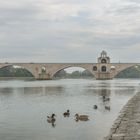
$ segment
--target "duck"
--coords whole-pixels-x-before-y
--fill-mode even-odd
[[[53,123],[57,120],[53,117],[57,115],[53,114],[51,116],[47,116],[47,122],[49,123]]]
[[[97,109],[99,107],[96,105],[94,105],[94,109]]]
[[[110,101],[110,100],[109,96],[108,98],[104,98],[103,101]]]
[[[75,114],[76,120],[77,122],[79,120],[84,121],[88,121],[89,120],[89,116],[87,115],[83,115]]]
[[[70,111],[68,110],[62,114],[64,115],[62,116],[67,117],[65,116],[69,117],[70,113]]]
[[[105,106],[106,111],[107,110],[110,110],[110,106]]]

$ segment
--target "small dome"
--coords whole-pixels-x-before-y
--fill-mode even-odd
[[[115,66],[111,66],[111,69],[115,69]]]
[[[101,53],[103,55],[107,55],[107,52],[103,50]]]
[[[107,57],[107,55],[106,51],[103,50],[101,53],[101,57]]]
[[[98,63],[110,63],[110,57],[107,56],[107,52],[103,50],[100,55],[100,57],[98,57]]]

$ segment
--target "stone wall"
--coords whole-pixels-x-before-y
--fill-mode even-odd
[[[123,108],[120,113],[120,114],[116,120],[115,121],[111,129],[109,135],[103,140],[140,140],[140,93],[138,93],[132,97]]]

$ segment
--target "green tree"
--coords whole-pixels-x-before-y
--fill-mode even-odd
[[[140,78],[140,66],[135,66],[137,67],[132,67],[125,70],[119,73],[116,77],[117,78]]]

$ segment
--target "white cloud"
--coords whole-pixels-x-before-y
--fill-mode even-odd
[[[128,0],[105,0],[103,3],[103,0],[89,0],[85,1],[81,0],[24,0],[0,0],[0,55],[3,61],[20,61],[61,62],[73,62],[77,61],[82,62],[96,62],[98,54],[103,49],[111,52],[111,57],[116,57],[112,60],[116,61],[121,58],[127,61],[135,61],[135,58],[131,58],[130,54],[134,53],[133,56],[137,56],[140,44],[139,37],[140,39],[140,18],[140,11],[139,9],[140,5],[137,1],[133,0],[132,1]],[[137,61],[140,61],[140,57],[137,57]]]

